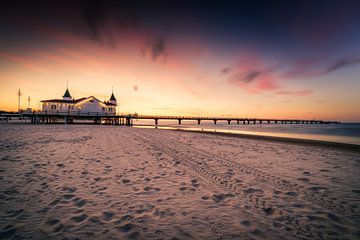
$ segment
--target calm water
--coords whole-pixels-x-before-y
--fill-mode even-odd
[[[360,123],[325,124],[321,125],[317,124],[255,124],[246,125],[240,123],[239,125],[234,122],[229,125],[225,122],[219,122],[215,126],[212,121],[203,121],[200,126],[194,121],[183,121],[182,125],[178,125],[176,121],[168,121],[164,120],[159,122],[160,128],[175,129],[184,129],[196,131],[200,131],[232,133],[278,137],[282,137],[298,139],[327,141],[332,142],[352,144],[360,145]],[[140,120],[134,121],[134,125],[154,125],[154,121],[150,120]]]

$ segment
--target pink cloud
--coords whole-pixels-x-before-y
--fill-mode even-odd
[[[247,61],[242,61],[237,67],[231,66],[227,67],[225,72],[222,68],[220,73],[228,79],[229,83],[246,91],[251,94],[268,93],[273,93],[273,96],[286,96],[301,97],[313,94],[313,91],[309,89],[301,90],[288,90],[285,86],[281,85],[292,76],[304,76],[305,74],[309,77],[319,73],[315,67],[311,72],[308,68],[312,68],[313,64],[319,62],[319,58],[314,58],[304,59],[296,62],[293,68],[285,74],[281,72],[279,68],[269,64],[265,64],[263,60],[256,54],[252,54],[243,58]]]
[[[273,68],[273,67],[266,65],[261,61],[260,57],[255,54],[249,54],[251,55],[244,56],[242,61],[236,66],[228,67],[226,72],[221,71],[222,75],[228,76],[228,80],[231,84],[239,87],[251,93],[258,93],[262,92],[275,90],[281,88],[278,82],[278,78]]]

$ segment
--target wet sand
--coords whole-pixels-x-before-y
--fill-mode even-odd
[[[360,153],[349,149],[342,149],[282,142],[186,132],[112,126],[50,125],[0,125],[0,239],[360,239]]]

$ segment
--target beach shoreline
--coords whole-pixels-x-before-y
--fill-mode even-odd
[[[276,141],[297,144],[311,145],[316,144],[320,146],[328,147],[333,148],[333,147],[338,148],[351,150],[356,151],[360,151],[360,145],[356,144],[338,142],[321,140],[315,139],[305,139],[288,137],[274,136],[270,136],[259,135],[255,132],[243,133],[236,133],[229,131],[224,130],[222,131],[216,131],[216,129],[206,130],[202,129],[199,127],[196,129],[192,129],[181,127],[175,127],[170,125],[168,126],[165,125],[157,127],[153,125],[135,125],[132,127],[139,128],[146,128],[163,130],[178,131],[195,133],[208,134],[223,136],[243,138],[256,139],[261,140]]]
[[[183,129],[174,129],[174,131],[192,132],[194,133],[207,134],[223,136],[243,138],[247,138],[251,139],[260,140],[275,141],[295,144],[312,145],[316,144],[317,145],[325,147],[334,148],[338,148],[356,151],[360,153],[360,145],[354,144],[335,142],[326,141],[313,139],[306,139],[292,138],[272,136],[265,136],[250,134],[231,133],[231,132],[226,133],[226,132],[204,131],[195,131]]]

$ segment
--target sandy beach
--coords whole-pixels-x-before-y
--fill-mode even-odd
[[[360,239],[360,153],[352,150],[281,142],[177,131],[112,126],[52,125],[10,125],[0,125],[0,239]]]

